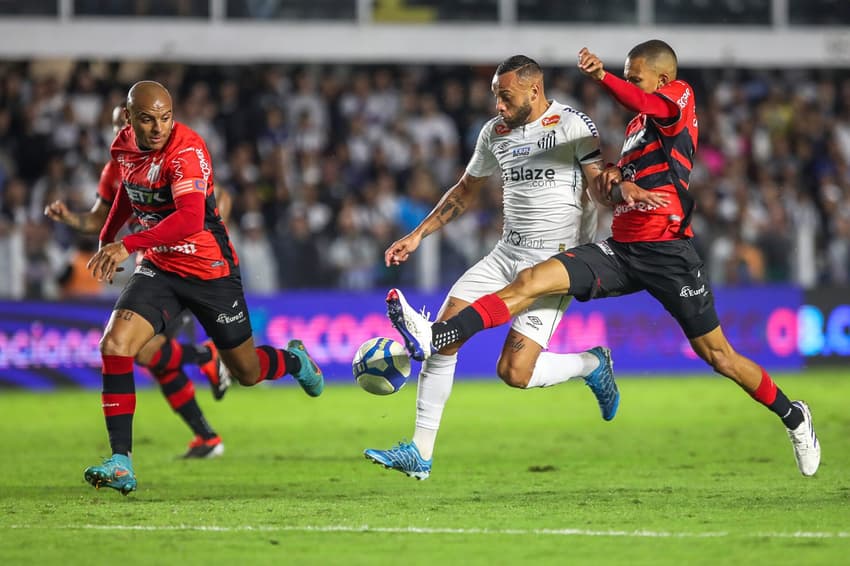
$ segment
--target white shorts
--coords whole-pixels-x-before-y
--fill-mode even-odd
[[[535,250],[513,247],[500,242],[490,253],[470,268],[458,279],[449,292],[448,297],[454,297],[470,303],[483,296],[498,291],[512,281],[521,270],[528,268],[555,255],[558,251],[544,250]],[[512,329],[538,343],[542,348],[546,348],[573,297],[565,295],[552,295],[538,298],[531,307],[516,316],[512,322]]]

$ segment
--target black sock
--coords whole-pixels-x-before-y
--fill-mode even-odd
[[[297,374],[301,369],[301,362],[299,358],[287,350],[282,350],[286,366],[286,373],[293,375]]]
[[[768,408],[780,417],[786,428],[793,430],[797,428],[803,421],[804,415],[800,408],[792,404],[785,394],[777,386],[776,397],[774,401]]]
[[[181,365],[202,365],[208,362],[212,359],[212,351],[206,344],[185,344],[181,343],[182,348]]]
[[[461,310],[458,314],[443,322],[437,322],[432,325],[432,345],[438,350],[453,343],[467,339],[479,331],[484,329],[484,323],[480,314],[473,307],[469,306]]]
[[[196,400],[194,398],[177,409],[176,411],[193,431],[197,435],[206,440],[217,437],[217,434],[206,420]]]

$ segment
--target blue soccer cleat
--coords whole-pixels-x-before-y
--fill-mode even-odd
[[[85,469],[84,474],[85,480],[97,489],[104,486],[114,489],[120,492],[124,495],[136,490],[137,483],[130,458],[126,455],[120,454],[113,454],[113,456],[104,460],[102,464],[98,466],[91,466]]]
[[[287,351],[296,356],[301,361],[301,368],[293,376],[309,396],[314,397],[318,397],[323,392],[324,386],[324,378],[321,370],[309,355],[306,350],[301,340],[291,340],[287,346]]]
[[[609,348],[598,346],[587,351],[599,358],[599,366],[585,378],[585,383],[592,391],[596,397],[604,420],[609,421],[615,417],[618,408],[620,396],[613,374],[613,362]]]
[[[399,471],[418,480],[425,480],[430,476],[432,460],[424,460],[421,456],[414,442],[407,443],[401,442],[396,447],[386,450],[368,449],[364,451],[364,456],[374,463],[382,465],[386,468]]]
[[[431,343],[432,337],[431,323],[425,315],[419,313],[409,305],[401,291],[394,288],[389,291],[386,300],[388,317],[394,327],[403,337],[405,346],[411,358],[418,361],[423,361],[431,356],[436,350]]]

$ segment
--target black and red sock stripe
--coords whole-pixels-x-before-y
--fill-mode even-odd
[[[103,385],[102,394],[102,408],[105,418],[112,454],[129,454],[132,449],[132,427],[136,403],[135,386],[133,372],[133,358],[128,356],[122,356],[102,355],[102,364]]]
[[[154,375],[158,375],[178,369],[182,363],[183,353],[183,347],[174,338],[166,341],[163,345],[152,357],[150,361],[146,366]]]

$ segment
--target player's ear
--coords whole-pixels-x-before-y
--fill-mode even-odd
[[[667,73],[660,73],[658,79],[658,87],[656,88],[660,88],[662,87],[670,82],[670,75]]]
[[[539,97],[541,89],[541,84],[537,81],[531,84],[531,95],[532,93],[531,100],[533,102]]]

